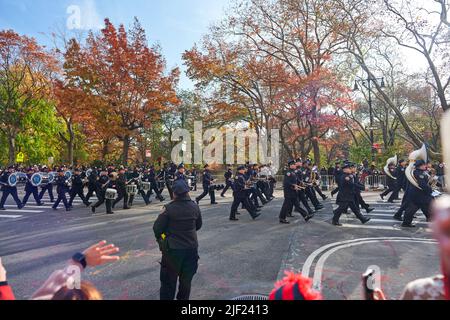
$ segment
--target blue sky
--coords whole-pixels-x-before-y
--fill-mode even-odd
[[[208,31],[208,26],[216,20],[221,18],[230,0],[95,0],[0,0],[0,29],[13,29],[19,33],[34,37],[42,44],[50,44],[49,33],[59,28],[66,28],[68,19],[71,15],[71,6],[76,6],[80,9],[81,29],[98,28],[105,17],[110,18],[114,24],[124,23],[127,27],[132,23],[134,16],[138,17],[146,31],[150,43],[157,43],[161,45],[163,53],[167,60],[168,67],[182,66],[181,55],[186,49],[190,49],[194,44],[200,40],[202,35]],[[189,88],[193,85],[184,75],[179,86],[185,88]]]

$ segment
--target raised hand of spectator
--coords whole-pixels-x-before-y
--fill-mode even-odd
[[[118,256],[114,256],[121,250],[113,244],[107,245],[107,241],[102,241],[92,246],[84,251],[83,253],[86,257],[87,266],[92,267],[98,266],[118,261],[121,258]]]

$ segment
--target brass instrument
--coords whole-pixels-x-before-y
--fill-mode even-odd
[[[405,171],[405,174],[409,182],[418,189],[422,190],[421,189],[418,184],[418,183],[415,178],[413,173],[415,169],[415,161],[420,160],[428,161],[427,160],[428,158],[426,146],[427,145],[423,144],[422,148],[411,153],[409,156],[410,163],[409,164]]]
[[[396,155],[397,156],[388,159],[385,168],[384,166],[384,171],[386,174],[386,175],[395,180],[397,180],[397,178],[391,175],[389,168],[389,165],[397,165],[398,161],[398,156]]]

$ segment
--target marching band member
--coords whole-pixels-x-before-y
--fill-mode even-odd
[[[50,200],[51,203],[54,203],[53,186],[53,184],[52,183],[48,183],[46,184],[41,186],[41,191],[39,194],[39,198],[41,202],[46,191],[48,193]],[[46,167],[43,167],[43,172],[47,174],[50,172],[50,169]]]
[[[98,178],[98,175],[97,168],[92,168],[92,171],[89,177],[88,178],[88,192],[86,196],[86,202],[89,202],[90,198],[94,195],[93,194],[96,190],[96,186]]]
[[[32,176],[37,172],[32,168],[29,168],[27,175],[27,181],[25,187],[25,195],[22,201],[23,206],[25,206],[31,194],[32,194],[34,198],[37,205],[37,206],[41,206],[44,204],[41,200],[39,196],[38,189],[38,187],[33,185],[31,180]]]
[[[95,204],[91,207],[92,213],[96,213],[96,208],[100,207],[104,202],[105,204],[105,194],[111,177],[115,178],[115,174],[114,176],[112,172],[109,176],[107,170],[103,169],[102,168],[99,179],[97,180],[96,191],[95,190],[98,200],[96,204]],[[111,200],[109,200],[108,205],[107,209],[110,209],[109,213],[112,213],[112,208],[109,208],[109,203],[111,203]]]
[[[401,190],[406,191],[406,187],[407,181],[405,173],[406,165],[407,167],[407,162],[403,159],[401,159],[395,171],[395,176],[397,179],[395,185],[395,187],[390,198],[389,198],[388,202],[393,203],[395,199],[396,200],[399,200],[399,194]]]
[[[355,165],[352,165],[351,170],[352,168],[352,174],[354,175],[356,188],[355,187],[356,199],[356,203],[362,208],[366,210],[366,213],[370,213],[374,211],[375,210],[374,208],[370,208],[370,205],[366,203],[362,197],[361,192],[363,190],[365,190],[365,184],[361,183],[357,169]]]
[[[388,168],[390,175],[386,174],[387,184],[387,190],[385,190],[380,196],[383,201],[385,197],[391,193],[394,195],[396,188],[396,178],[395,173],[396,175],[396,169],[394,164],[390,164],[389,163]],[[394,203],[393,199],[390,198],[388,202],[390,203]]]
[[[292,160],[288,162],[289,168],[285,174],[283,183],[284,199],[283,205],[280,212],[279,219],[281,224],[287,224],[291,223],[286,218],[292,214],[293,209],[295,205],[296,210],[300,212],[305,219],[305,221],[309,221],[313,216],[313,214],[309,214],[303,209],[300,206],[297,192],[299,188],[298,183],[298,177],[296,173],[297,166],[296,165],[296,161]]]
[[[417,181],[418,187],[409,182],[409,190],[405,196],[407,205],[403,222],[402,227],[408,228],[412,228],[416,227],[412,224],[415,214],[420,208],[427,219],[427,222],[430,221],[430,206],[433,199],[432,195],[433,191],[429,184],[429,176],[427,172],[427,163],[422,160],[417,160],[415,164],[415,169],[413,173],[414,177]]]
[[[215,181],[209,169],[209,165],[208,164],[204,166],[203,179],[203,187],[204,191],[203,192],[200,196],[196,198],[196,203],[199,204],[199,203],[205,196],[209,194],[211,201],[211,205],[215,205],[218,204],[215,199],[215,192],[214,188],[211,188],[211,186],[214,182]]]
[[[161,194],[161,189],[160,191],[158,186],[157,179],[157,175],[154,166],[151,166],[149,171],[148,178],[148,182],[150,182],[151,186],[150,192],[149,190],[147,194],[148,199],[150,199],[150,194],[151,196],[152,191],[156,194],[156,198],[162,202],[165,200],[163,196]]]
[[[318,182],[322,181],[321,180],[321,177],[319,173],[318,168],[317,166],[314,166],[312,170],[312,178],[313,188],[321,197],[324,201],[328,199],[328,197],[324,194],[323,193]]]
[[[315,214],[314,213],[314,212],[309,205],[306,195],[305,188],[302,188],[297,190],[297,195],[300,201],[306,209],[307,210],[309,215]],[[302,169],[301,171],[302,166],[302,162],[301,159],[297,159],[295,162],[296,169],[294,171],[297,181],[297,185],[304,186],[304,177]]]
[[[174,199],[173,194],[172,186],[174,179],[175,174],[177,170],[177,167],[172,163],[168,163],[167,165],[166,163],[166,167],[164,170],[164,177],[165,183],[169,193],[170,199],[172,200]]]
[[[86,207],[90,207],[91,203],[87,201],[84,195],[84,182],[81,176],[81,172],[80,169],[76,168],[74,172],[74,174],[71,179],[72,185],[71,189],[70,190],[70,194],[69,207],[73,208],[73,201],[77,195],[78,195],[83,202]]]
[[[23,208],[23,205],[18,197],[17,191],[17,187],[15,185],[14,187],[10,186],[8,182],[9,178],[13,173],[14,175],[14,167],[10,166],[7,171],[3,172],[0,178],[0,184],[3,192],[2,197],[0,201],[0,210],[6,210],[4,206],[9,195],[11,195],[14,200],[16,203],[19,210]]]
[[[365,224],[371,220],[370,218],[365,218],[361,213],[359,207],[356,203],[356,188],[359,188],[355,182],[355,178],[352,174],[352,164],[348,163],[342,167],[343,171],[338,182],[339,190],[336,203],[340,206],[334,212],[334,216],[332,222],[333,225],[338,226],[343,226],[339,222],[340,217],[343,213],[347,212],[347,209],[350,208],[361,222],[363,224]]]
[[[318,200],[313,187],[312,184],[312,178],[311,161],[307,160],[303,162],[303,168],[302,166],[304,181],[306,186],[305,193],[307,197],[307,199],[308,197],[315,208],[316,211],[322,210],[324,207]]]
[[[114,208],[119,202],[123,200],[123,209],[126,210],[131,209],[128,205],[129,196],[126,191],[127,179],[125,173],[125,169],[124,167],[120,167],[119,172],[119,174],[116,180],[116,184],[118,193],[118,197],[117,198],[114,202],[112,206]]]
[[[240,204],[246,209],[254,220],[260,215],[259,210],[252,205],[249,200],[246,186],[246,182],[244,174],[245,172],[245,166],[240,166],[237,170],[238,173],[232,185],[234,199],[231,207],[230,220],[232,221],[236,221],[240,220],[236,218],[237,210]]]
[[[58,210],[58,208],[57,208],[61,201],[62,201],[65,207],[66,211],[71,211],[71,209],[69,205],[66,196],[67,191],[68,193],[68,183],[67,179],[64,174],[65,174],[65,170],[59,169],[58,172],[58,176],[55,178],[55,182],[57,189],[56,189],[58,197],[52,208],[54,209],[52,210]]]
[[[183,163],[177,167],[177,171],[174,176],[174,180],[182,180],[186,181],[185,171],[185,167]]]
[[[233,174],[232,169],[229,165],[227,168],[227,170],[224,175],[225,180],[226,184],[225,188],[224,189],[221,194],[221,197],[224,198],[226,193],[228,190],[232,185],[232,178]]]

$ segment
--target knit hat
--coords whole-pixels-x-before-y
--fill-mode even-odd
[[[320,293],[312,289],[312,280],[300,274],[295,274],[291,272],[285,272],[286,277],[282,280],[276,283],[275,288],[271,293],[268,300],[322,300],[322,297]]]

